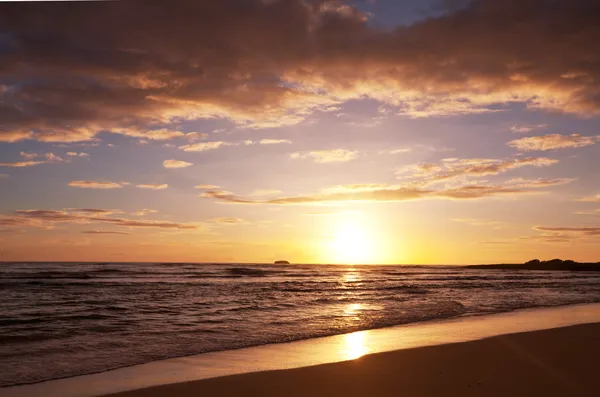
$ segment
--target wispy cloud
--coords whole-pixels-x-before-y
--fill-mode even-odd
[[[95,230],[88,230],[86,231],[82,231],[83,234],[102,235],[129,235],[132,233],[120,231],[115,231]]]
[[[140,138],[144,140],[169,140],[175,138],[180,138],[186,136],[183,132],[176,130],[172,130],[167,128],[155,129],[144,129],[135,127],[133,128],[113,128],[109,130],[110,132],[127,136],[131,137]]]
[[[74,152],[67,152],[66,154],[67,156],[76,157],[88,157],[90,156],[89,153],[83,152],[78,152],[80,153]]]
[[[200,184],[193,187],[196,189],[218,189],[221,187],[217,185],[207,184]]]
[[[68,186],[81,188],[100,189],[111,189],[122,188],[124,184],[115,182],[103,181],[81,180],[74,181],[68,182]]]
[[[474,226],[489,226],[493,228],[501,228],[506,226],[506,222],[500,221],[489,220],[473,218],[453,218],[452,221],[469,225]]]
[[[159,211],[152,209],[142,209],[131,213],[130,215],[137,216],[145,216],[151,214],[156,213]]]
[[[234,217],[218,217],[220,218],[215,218],[209,219],[209,222],[226,225],[237,225],[246,223],[245,219]]]
[[[184,145],[178,147],[186,152],[202,152],[206,151],[213,150],[226,146],[231,146],[232,144],[227,142],[221,141],[214,141],[210,142],[206,142]]]
[[[546,124],[540,124],[536,125],[515,125],[510,128],[510,131],[514,133],[527,133],[532,131],[536,129],[540,129],[545,128],[549,125]]]
[[[390,155],[403,153],[407,153],[412,151],[412,149],[410,148],[399,148],[395,149],[391,149],[383,150],[378,151],[378,154],[390,154]]]
[[[525,158],[493,159],[479,158],[462,159],[456,158],[445,159],[439,163],[425,163],[406,166],[401,168],[396,171],[396,175],[401,179],[413,179],[418,183],[433,184],[445,181],[463,178],[479,178],[485,176],[502,174],[508,171],[528,166],[543,167],[556,164],[559,160],[543,157],[529,157]]]
[[[170,159],[168,160],[163,161],[163,167],[168,169],[172,169],[185,168],[193,165],[193,163],[178,160]]]
[[[511,186],[523,188],[546,187],[556,186],[568,184],[577,180],[577,178],[557,178],[549,179],[545,178],[531,179],[516,178],[506,181],[506,184]]]
[[[536,226],[532,229],[543,232],[560,233],[564,233],[577,235],[582,236],[600,236],[600,227],[589,227],[585,226],[581,227],[580,226],[572,227],[556,227],[540,226]]]
[[[163,190],[168,188],[168,184],[140,184],[135,186],[138,188],[146,189],[159,190]]]
[[[577,201],[586,202],[600,202],[600,193],[598,194],[584,197],[577,199]]]
[[[411,186],[374,184],[372,185],[343,185],[325,189],[317,193],[307,195],[280,197],[263,200],[244,198],[223,190],[209,190],[199,195],[199,197],[210,198],[227,203],[238,204],[297,205],[315,205],[348,202],[397,202],[421,199],[432,199],[437,198],[463,200],[493,197],[515,196],[534,193],[534,191],[507,186],[495,185],[471,185],[448,189],[433,190]]]
[[[282,144],[291,144],[292,142],[291,140],[285,139],[261,139],[261,140],[257,142],[262,145]]]
[[[508,145],[521,151],[543,151],[568,148],[574,148],[587,146],[595,144],[599,140],[600,136],[583,136],[579,134],[566,135],[554,134],[539,136],[522,138],[508,142]]]
[[[343,149],[334,149],[332,150],[324,150],[304,152],[296,152],[291,154],[290,157],[293,159],[311,159],[317,163],[334,163],[345,162],[353,160],[357,158],[359,152]]]
[[[0,167],[13,167],[20,168],[33,166],[45,163],[42,161],[22,161],[20,162],[8,163],[4,162],[0,162]]]
[[[102,223],[120,227],[139,228],[177,229],[181,230],[198,228],[198,224],[172,222],[168,221],[152,220],[136,220],[108,216],[109,212],[115,210],[103,210],[107,212],[77,211],[72,209],[54,210],[45,210],[33,209],[31,210],[20,210],[14,211],[12,215],[0,215],[0,226],[37,227],[51,227],[57,224],[66,223],[81,224]]]

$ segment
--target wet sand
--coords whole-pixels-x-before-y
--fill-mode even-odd
[[[380,353],[364,356],[355,360],[293,369],[259,372],[159,386],[111,394],[110,397],[160,397],[235,396],[253,397],[264,396],[328,396],[425,396],[430,397],[453,396],[520,396],[571,397],[600,395],[600,375],[598,371],[600,356],[600,322],[547,330],[497,336],[480,340]]]

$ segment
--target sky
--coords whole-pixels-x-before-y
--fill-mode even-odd
[[[600,261],[600,73],[600,3],[592,0],[497,0],[359,1],[309,0],[123,1],[101,2],[0,3],[0,261],[254,262],[422,264],[519,263],[534,258]]]

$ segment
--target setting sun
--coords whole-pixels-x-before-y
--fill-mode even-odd
[[[364,225],[357,221],[342,221],[337,225],[332,237],[331,246],[331,255],[336,263],[373,263],[375,254],[373,239]]]

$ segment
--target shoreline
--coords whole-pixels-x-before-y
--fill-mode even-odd
[[[544,396],[549,397],[595,397],[600,387],[600,379],[597,375],[597,358],[600,353],[600,344],[595,343],[600,332],[600,322],[535,331],[501,335],[477,340],[378,353],[354,360],[292,369],[257,372],[158,386],[111,394],[103,397],[192,397],[200,395],[212,395],[258,397],[273,397],[285,395],[291,397],[326,397],[336,395],[363,397],[369,395],[383,397],[403,395],[417,397],[459,396],[514,397]]]
[[[472,341],[503,335],[567,327],[580,324],[600,323],[600,303],[594,303],[544,308],[533,308],[488,315],[461,317],[408,324],[338,335],[277,344],[270,344],[234,350],[222,351],[156,361],[97,373],[47,381],[32,384],[0,388],[0,397],[32,397],[54,395],[66,397],[89,397],[153,387],[157,387],[226,376],[276,370],[299,368],[351,360],[371,354]]]

